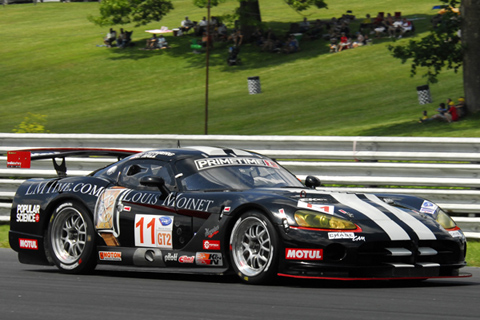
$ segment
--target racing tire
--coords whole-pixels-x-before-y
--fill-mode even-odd
[[[51,258],[56,266],[64,273],[79,274],[83,274],[90,273],[96,267],[97,261],[95,253],[95,241],[94,226],[87,208],[79,203],[65,202],[57,207],[51,217],[48,228],[46,240],[47,255]]]
[[[273,225],[267,217],[258,211],[249,211],[240,216],[233,227],[230,238],[230,259],[235,272],[243,282],[254,284],[263,284],[268,283],[273,280],[276,275],[278,264],[279,245],[278,236]]]

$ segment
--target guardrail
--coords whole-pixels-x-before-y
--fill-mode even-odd
[[[323,186],[319,189],[343,191],[399,193],[411,194],[426,198],[435,202],[452,215],[459,225],[472,237],[480,237],[480,193],[480,138],[419,138],[397,137],[327,137],[305,136],[248,136],[214,135],[148,135],[74,134],[22,134],[0,133],[0,153],[6,154],[9,150],[56,147],[75,148],[112,148],[143,151],[158,148],[174,148],[178,146],[222,146],[245,149],[263,154],[278,159],[281,164],[302,179],[311,174],[321,179]],[[11,203],[15,190],[24,179],[35,177],[51,177],[56,176],[50,161],[40,161],[32,163],[32,169],[6,169],[6,156],[0,156],[0,220],[8,219]],[[88,159],[68,159],[68,175],[83,175],[117,159]]]

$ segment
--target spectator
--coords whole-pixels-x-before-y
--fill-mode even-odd
[[[221,23],[218,28],[217,31],[217,35],[216,33],[217,40],[222,41],[226,41],[228,37],[228,33],[226,25],[223,23]]]
[[[117,46],[118,47],[123,48],[125,43],[126,43],[126,35],[122,27],[120,30],[120,32],[116,40]]]
[[[320,37],[320,36],[323,32],[323,25],[324,23],[319,19],[317,19],[311,28],[309,33],[311,37],[312,38],[316,39]]]
[[[408,20],[408,19],[404,17],[402,21],[401,27],[400,32],[401,30],[401,33],[398,38],[402,38],[402,37],[405,33],[413,30],[413,26],[412,22]]]
[[[355,42],[353,42],[352,47],[355,48],[361,46],[366,45],[366,44],[367,39],[365,38],[369,36],[364,36],[362,33],[358,32],[356,34],[357,37]]]
[[[165,38],[161,33],[160,35],[157,42],[157,48],[164,49],[169,48],[168,43]]]
[[[274,51],[276,43],[278,38],[277,37],[272,30],[273,29],[268,29],[268,30],[264,36],[263,38],[262,51],[265,51],[270,52]]]
[[[331,38],[330,39],[330,53],[334,53],[338,52],[338,47],[337,38],[333,37]]]
[[[373,29],[373,22],[371,18],[370,14],[367,14],[365,19],[361,21],[359,28],[359,32],[364,33],[366,32],[365,29],[369,31],[372,31]]]
[[[445,108],[445,103],[440,103],[439,108],[437,108],[438,113],[431,117],[432,120],[437,120],[450,122],[450,121],[446,115],[446,112],[449,110]]]
[[[149,39],[147,39],[146,45],[146,49],[154,49],[158,47],[158,39],[156,34],[152,34],[154,35]]]
[[[346,33],[344,34],[348,37],[350,37],[350,29],[347,23],[343,22],[340,26],[340,30],[339,28],[340,33]]]
[[[291,35],[288,39],[287,44],[284,50],[285,53],[293,53],[298,51],[299,49],[299,43],[295,36]]]
[[[182,21],[181,24],[180,30],[184,33],[188,32],[190,30],[195,26],[194,22],[191,21],[187,15],[185,18],[186,19]]]
[[[306,19],[308,18],[304,17],[303,21],[299,23],[299,29],[300,27],[299,31],[302,33],[307,33],[305,32],[309,31],[310,27],[310,22]]]
[[[345,33],[342,32],[341,35],[339,46],[338,52],[339,51],[340,53],[343,49],[347,49],[350,48],[351,43],[349,38],[347,37]]]
[[[467,111],[465,103],[465,99],[462,97],[460,97],[456,106],[457,110],[457,111],[459,118],[464,117],[467,113]]]
[[[198,36],[202,35],[205,31],[206,33],[206,28],[208,23],[206,19],[206,17],[203,17],[201,21],[195,26],[195,34]]]
[[[428,122],[426,121],[431,121],[432,119],[428,117],[427,111],[425,109],[422,114],[422,116],[423,117],[419,118],[419,123]]]
[[[229,36],[228,40],[232,40],[233,41],[233,45],[238,48],[241,46],[243,40],[243,36],[240,30],[234,30],[232,34]]]
[[[114,41],[116,40],[117,36],[116,31],[111,28],[110,29],[105,38],[104,37],[104,42],[107,47],[112,47]]]
[[[454,101],[450,102],[448,112],[447,110],[446,115],[448,122],[451,122],[458,121],[459,117],[458,116],[457,109],[455,106]]]

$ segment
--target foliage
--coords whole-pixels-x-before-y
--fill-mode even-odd
[[[92,16],[87,17],[90,21],[100,26],[124,25],[126,24],[133,23],[137,26],[145,25],[153,21],[159,21],[171,10],[173,10],[173,6],[170,0],[103,0],[100,4],[100,16],[96,17]]]
[[[318,8],[327,8],[327,4],[322,0],[284,0],[291,8],[298,12],[304,11],[314,6]]]
[[[459,0],[440,0],[445,3],[442,7],[447,11],[443,14],[437,16],[438,20],[433,27],[430,33],[420,40],[410,40],[407,45],[391,46],[387,48],[392,52],[394,57],[400,59],[404,64],[408,59],[413,59],[411,66],[411,76],[413,77],[417,72],[417,67],[427,67],[426,72],[423,76],[427,78],[428,83],[436,83],[438,75],[444,68],[449,69],[453,69],[456,73],[462,65],[463,59],[463,52],[460,39],[458,32],[460,27],[461,19],[458,14],[452,11],[458,4]]]
[[[29,112],[22,122],[13,129],[13,132],[18,133],[42,133],[49,132],[45,130],[46,119],[46,115],[36,114],[34,114]]]

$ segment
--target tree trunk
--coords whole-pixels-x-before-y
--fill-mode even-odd
[[[244,0],[240,2],[240,6],[238,10],[239,18],[239,26],[245,41],[248,42],[250,39],[252,34],[255,30],[256,26],[261,23],[261,16],[259,4],[258,0]]]
[[[462,44],[464,48],[463,66],[464,76],[464,89],[466,105],[469,112],[474,113],[480,111],[480,59],[477,58],[480,51],[480,2],[477,0],[463,0],[462,3],[461,12],[463,20],[462,22],[461,33]]]

